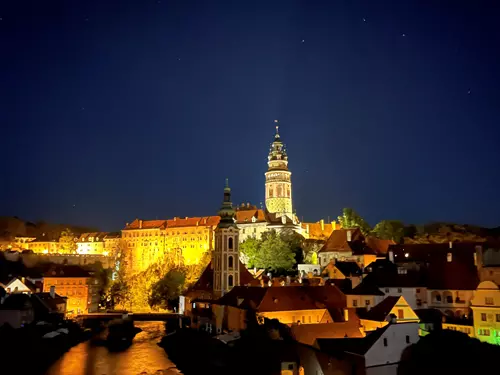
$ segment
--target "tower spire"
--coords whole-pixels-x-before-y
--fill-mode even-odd
[[[224,196],[223,201],[220,209],[218,213],[221,218],[219,223],[219,227],[227,228],[231,226],[235,226],[234,220],[235,212],[232,205],[231,198],[231,190],[228,183],[228,178],[225,179]]]

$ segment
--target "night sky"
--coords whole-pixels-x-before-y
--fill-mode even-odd
[[[225,176],[230,179],[234,203],[249,202],[259,205],[263,200],[267,155],[274,132],[274,119],[279,119],[282,138],[287,145],[293,184],[294,205],[300,218],[309,221],[338,217],[343,207],[353,207],[373,225],[381,219],[399,219],[409,223],[448,221],[489,226],[500,225],[499,173],[500,107],[500,1],[339,1],[243,1],[203,1],[5,0],[0,2],[0,114],[1,134],[0,215],[15,215],[27,219],[95,226],[103,230],[118,230],[137,217],[148,219],[216,214],[221,202]]]

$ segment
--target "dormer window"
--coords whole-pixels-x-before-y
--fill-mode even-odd
[[[252,219],[252,223],[255,223],[256,221],[256,219],[253,215]]]

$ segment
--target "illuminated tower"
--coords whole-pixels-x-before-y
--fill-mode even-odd
[[[214,232],[215,236],[215,243],[212,260],[213,266],[213,279],[214,298],[220,297],[236,286],[240,284],[239,263],[239,231],[234,220],[235,214],[231,201],[231,190],[228,185],[227,178],[224,190],[224,198],[221,209],[219,211],[220,221]]]
[[[276,133],[268,157],[268,170],[265,174],[265,200],[266,208],[269,213],[274,213],[278,216],[284,216],[293,217],[292,194],[291,177],[291,173],[288,169],[288,158],[285,146],[281,140],[279,133],[279,126],[276,124]],[[277,119],[274,123],[278,123]]]

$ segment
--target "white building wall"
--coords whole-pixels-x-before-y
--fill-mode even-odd
[[[402,352],[404,351],[406,347],[419,341],[418,330],[419,326],[418,323],[400,323],[398,324],[390,324],[389,326],[383,334],[368,351],[365,355],[366,367],[379,366],[389,364],[395,364],[400,362]]]

